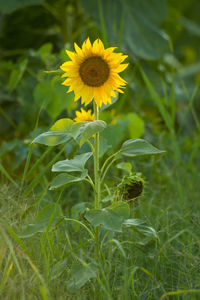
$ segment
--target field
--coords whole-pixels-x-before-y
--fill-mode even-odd
[[[39,299],[48,300],[77,299],[120,300],[167,299],[192,300],[200,299],[200,159],[199,155],[200,143],[200,91],[200,22],[199,18],[200,4],[198,0],[169,1],[109,0],[31,0],[27,3],[15,0],[0,1],[0,208],[0,300],[30,300]]]

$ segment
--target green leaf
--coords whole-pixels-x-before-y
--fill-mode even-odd
[[[33,143],[37,143],[44,144],[49,146],[53,146],[61,144],[66,142],[70,140],[70,138],[74,138],[80,145],[81,146],[91,137],[96,133],[101,131],[106,127],[106,123],[103,121],[97,121],[87,122],[75,123],[70,119],[61,119],[56,122],[51,128],[51,131],[46,132],[42,134],[41,134],[33,140]],[[65,131],[60,131],[60,130],[64,130]],[[52,131],[53,128],[54,131]]]
[[[101,132],[106,127],[106,123],[104,121],[99,120],[99,121],[82,122],[80,123],[74,124],[71,129],[71,134],[72,136],[80,145],[81,146],[90,138],[95,134],[98,132]]]
[[[130,213],[129,205],[125,202],[119,201],[115,202],[110,206],[106,208],[110,210],[111,210],[116,213],[123,219],[127,219],[129,217]]]
[[[169,38],[165,32],[161,28],[161,24],[167,17],[167,8],[166,1],[154,0],[143,1],[137,0],[126,0],[123,6],[125,15],[124,22],[124,46],[129,49],[139,57],[154,60],[162,57],[166,53],[170,52],[169,45]]]
[[[101,0],[97,1],[89,0],[85,1],[81,0],[81,3],[86,13],[96,21],[101,30],[103,25],[106,29],[104,33],[105,36],[111,44],[121,44],[123,48],[127,49],[130,53],[146,59],[157,59],[162,57],[165,53],[169,52],[169,39],[162,29],[162,24],[167,18],[168,13],[166,1],[154,0],[143,1],[139,0],[109,0],[105,1]],[[103,8],[102,9],[103,21],[99,12],[99,7]]]
[[[80,289],[86,282],[92,278],[96,278],[98,271],[98,270],[97,266],[92,263],[86,264],[86,263],[82,265],[77,265],[73,266],[71,274],[71,278],[69,280],[67,284],[67,288],[71,291],[77,291],[77,289]]]
[[[52,131],[66,131],[70,128],[73,123],[74,125],[74,123],[71,119],[67,118],[65,118],[57,120],[54,124],[50,129]]]
[[[154,155],[164,153],[165,151],[160,150],[156,148],[146,141],[142,139],[130,139],[123,143],[123,144],[120,150],[119,149],[119,154],[124,155],[122,156],[133,157],[147,155]]]
[[[32,143],[36,143],[43,144],[49,146],[55,146],[64,143],[68,142],[71,138],[71,135],[67,132],[53,131],[49,131],[44,133],[43,133],[36,137],[32,142]]]
[[[71,119],[65,118],[64,119],[60,119],[54,123],[54,124],[50,129],[50,131],[43,133],[38,136],[34,139],[32,143],[38,143],[50,146],[53,146],[61,144],[69,141],[71,137],[70,130],[72,126],[74,123]]]
[[[45,232],[45,231],[48,227],[52,227],[51,228],[57,224],[62,218],[63,216],[61,208],[59,204],[56,204],[52,203],[48,205],[41,210],[36,217],[33,223],[28,225],[28,226],[25,230],[25,231],[20,234],[18,234],[19,237],[24,238],[30,237],[39,232]]]
[[[49,189],[52,190],[65,186],[72,183],[82,181],[87,175],[87,170],[84,170],[81,175],[74,176],[69,174],[65,173],[60,174],[53,179],[51,185]]]
[[[85,215],[86,219],[95,227],[101,225],[106,229],[108,230],[120,232],[122,231],[122,225],[123,221],[121,217],[117,214],[111,210],[104,209],[100,210],[97,210],[94,209],[87,211]]]
[[[152,227],[144,225],[144,222],[138,219],[128,219],[124,221],[123,225],[127,226],[125,227],[130,227],[134,230],[148,237],[158,239],[158,236],[156,232]]]
[[[92,153],[93,152],[89,152],[87,153],[81,154],[76,156],[72,159],[68,159],[61,161],[60,161],[53,165],[52,170],[54,172],[83,172],[85,164],[86,164],[87,160],[91,157]]]
[[[78,203],[72,206],[71,211],[71,215],[73,219],[78,219],[80,213],[84,213],[85,212],[87,207],[88,207],[88,204],[85,202],[82,202]],[[77,223],[76,224],[77,226]]]
[[[85,216],[86,218],[93,226],[97,226],[102,225],[105,229],[113,231],[121,232],[122,230],[122,226],[123,220],[129,217],[130,211],[127,203],[123,202],[118,202],[114,203],[110,206],[106,208],[102,209],[93,209],[86,212]]]

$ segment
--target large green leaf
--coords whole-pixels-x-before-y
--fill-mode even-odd
[[[120,150],[119,151],[120,154],[124,156],[131,157],[141,156],[148,155],[154,155],[164,153],[165,151],[160,150],[153,146],[149,143],[146,141],[142,139],[130,139],[123,143],[123,144]]]
[[[65,186],[67,186],[69,184],[81,181],[87,176],[87,170],[84,170],[81,175],[74,176],[69,174],[65,173],[60,174],[53,179],[51,185],[49,189],[52,190]]]
[[[64,118],[57,120],[50,129],[52,131],[69,131],[69,130],[74,123],[73,120],[72,120],[68,118]]]
[[[98,271],[98,270],[97,266],[92,263],[87,264],[85,263],[81,265],[79,264],[74,265],[72,269],[71,276],[71,277],[67,283],[67,288],[71,291],[76,291],[76,290],[81,288],[88,280],[92,278],[96,278]]]
[[[99,120],[99,121],[82,122],[80,123],[74,124],[71,129],[71,135],[80,145],[81,146],[90,138],[95,134],[102,131],[106,127],[106,123],[104,121]]]
[[[109,42],[116,45],[122,42],[122,46],[130,52],[133,53],[139,57],[149,59],[157,59],[163,56],[167,52],[169,52],[169,41],[168,37],[161,28],[162,23],[166,20],[168,12],[167,11],[166,0],[150,0],[146,1],[138,0],[109,0],[105,1],[81,0],[81,2],[85,11],[89,16],[93,17],[99,27],[104,27]],[[102,15],[100,10],[98,9],[102,6]],[[99,16],[103,15],[103,20]],[[105,25],[101,25],[103,21]]]
[[[122,219],[126,219],[129,218],[130,212],[129,206],[126,202],[118,201],[117,202],[113,202],[113,204],[106,208],[110,210],[111,210],[119,215]]]
[[[58,121],[51,127],[51,131],[46,132],[36,137],[33,141],[33,143],[37,143],[44,144],[50,146],[54,146],[66,142],[72,138],[80,144],[81,147],[89,138],[90,138],[96,133],[101,131],[106,127],[106,123],[103,121],[82,122],[78,123],[74,123],[72,120],[68,119],[62,119]]]
[[[166,33],[162,30],[160,25],[166,19],[167,15],[167,8],[165,0],[150,0],[146,1],[136,0],[126,0],[119,2],[123,3],[124,15],[124,45],[127,49],[133,51],[133,53],[142,58],[151,59],[157,59],[162,57],[165,53],[169,52],[169,38]]]
[[[85,216],[88,221],[94,226],[97,226],[102,225],[104,229],[120,232],[122,231],[122,224],[124,219],[129,217],[130,212],[129,209],[128,204],[124,202],[117,202],[106,208],[102,209],[92,209],[86,212]]]
[[[123,221],[121,217],[116,213],[111,210],[105,209],[98,210],[92,209],[88,211],[87,211],[85,215],[86,219],[95,227],[101,225],[106,229],[108,230],[120,232],[122,231],[122,225]]]
[[[65,118],[64,118],[56,121],[52,127],[51,126],[50,131],[43,133],[38,136],[34,139],[32,143],[38,143],[50,146],[54,146],[67,142],[71,137],[70,130],[72,126],[74,123],[71,119]]]
[[[45,232],[45,231],[48,227],[50,228],[54,226],[61,220],[63,216],[61,208],[59,204],[51,203],[42,209],[35,218],[34,222],[33,223],[28,225],[26,229],[20,234],[19,233],[19,237],[24,238],[30,237],[31,236],[39,232]]]
[[[89,152],[87,153],[81,154],[76,156],[72,159],[68,159],[61,161],[60,161],[53,165],[52,170],[54,172],[83,172],[85,164],[86,164],[87,160],[91,157],[92,153],[93,152]]]
[[[49,131],[44,133],[43,133],[38,136],[34,139],[32,143],[36,143],[43,144],[49,146],[55,146],[64,143],[68,142],[71,138],[71,134],[70,136],[69,132],[50,131]]]

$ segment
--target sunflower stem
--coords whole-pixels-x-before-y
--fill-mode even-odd
[[[97,133],[95,134],[94,151],[94,168],[95,186],[95,209],[99,209],[101,205],[100,193],[101,193],[100,173],[99,162],[99,133]],[[98,108],[95,102],[94,103],[94,108],[95,120],[99,120],[99,113]]]
[[[100,196],[101,190],[100,174],[99,161],[99,133],[97,133],[95,134],[94,147],[94,154],[93,152],[94,158],[94,170],[95,188],[95,209],[99,209],[101,206],[101,198],[100,200],[101,194]],[[99,261],[100,254],[99,247],[99,227],[98,225],[95,229],[95,256],[97,261]],[[94,100],[94,110],[95,120],[98,120],[99,118],[99,110]]]

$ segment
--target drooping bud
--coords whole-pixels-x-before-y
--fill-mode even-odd
[[[124,176],[121,183],[118,186],[118,193],[121,199],[121,200],[130,201],[135,199],[142,195],[144,188],[144,180],[141,175],[141,173],[135,173],[133,174]]]

